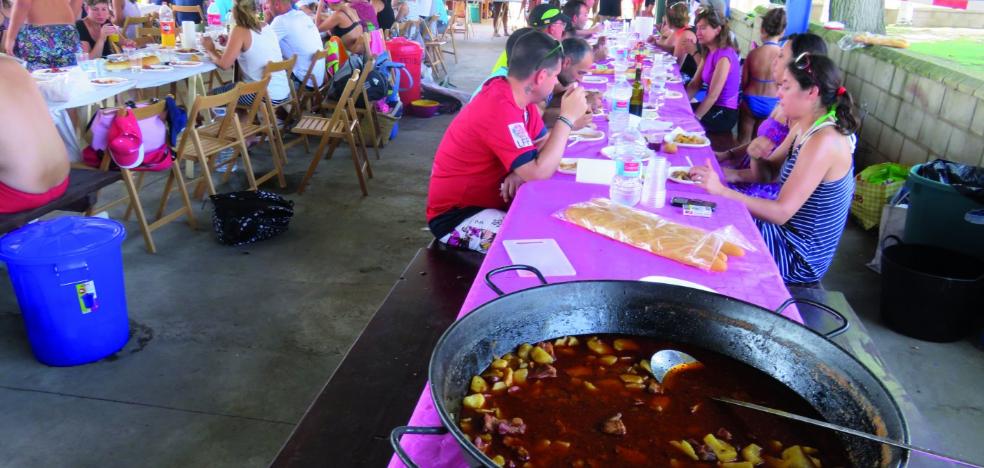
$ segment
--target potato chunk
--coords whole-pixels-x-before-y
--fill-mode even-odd
[[[679,441],[669,441],[670,444],[678,449],[685,455],[694,461],[698,461],[699,459],[694,448],[692,447],[690,443],[684,440]]]
[[[483,407],[485,403],[485,398],[483,394],[479,393],[477,393],[467,396],[463,400],[463,405],[469,408],[475,409],[479,409]]]
[[[475,393],[482,393],[488,391],[488,385],[486,381],[480,376],[474,376],[471,380],[470,387],[471,391]]]
[[[715,454],[720,462],[729,462],[737,460],[737,450],[730,444],[717,438],[712,434],[708,434],[703,438],[704,443],[708,445]]]
[[[742,458],[746,461],[751,463],[754,465],[758,465],[764,463],[761,457],[762,447],[759,446],[753,443],[743,448],[741,451]]]
[[[539,364],[551,364],[554,362],[554,358],[546,351],[540,347],[537,346],[532,349],[530,355],[533,361]]]
[[[616,351],[621,351],[626,350],[631,351],[638,350],[639,348],[638,344],[631,340],[627,339],[620,338],[614,340],[613,345]]]

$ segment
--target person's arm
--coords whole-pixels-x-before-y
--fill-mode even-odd
[[[330,15],[329,14],[328,18],[322,21],[318,24],[318,28],[319,32],[328,32],[337,25],[339,21],[339,17],[338,13],[334,13]]]
[[[706,64],[707,60],[702,60],[698,65],[698,67],[694,75],[689,83],[686,88],[687,93],[689,98],[693,98],[697,92],[700,90],[703,83],[702,79],[702,75],[703,69]]]
[[[112,0],[112,5],[113,15],[112,22],[118,26],[122,27],[125,21],[124,9],[126,0]]]
[[[691,169],[691,176],[698,176],[698,183],[711,194],[742,202],[754,217],[778,225],[783,225],[799,210],[820,184],[837,159],[837,153],[844,151],[843,145],[834,140],[842,136],[833,132],[825,132],[816,135],[803,145],[791,173],[781,188],[777,199],[773,201],[745,195],[722,185],[708,160],[707,166]]]
[[[534,159],[514,169],[515,173],[525,181],[546,179],[552,177],[558,167],[567,143],[571,129],[566,123],[558,122],[550,132],[547,140]],[[585,113],[587,109],[583,87],[573,87],[565,93],[561,105],[561,115],[572,123]]]
[[[34,0],[14,0],[9,27],[4,36],[4,40],[3,51],[9,55],[14,55],[13,51],[17,36],[22,25],[23,25],[32,6]]]
[[[242,51],[245,44],[245,41],[249,34],[249,30],[244,27],[235,27],[229,36],[226,48],[221,55],[217,51],[213,42],[208,36],[203,36],[202,41],[203,47],[215,65],[222,70],[227,70],[231,68]]]
[[[727,80],[732,66],[738,66],[731,64],[731,59],[719,58],[714,66],[714,71],[710,82],[708,86],[707,94],[705,98],[698,106],[695,111],[695,116],[698,120],[702,119],[705,115],[717,101],[723,91],[723,88]]]

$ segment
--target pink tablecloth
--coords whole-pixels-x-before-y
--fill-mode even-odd
[[[576,276],[546,278],[550,282],[601,279],[621,279],[636,280],[653,275],[674,277],[704,285],[722,294],[774,309],[790,297],[747,209],[738,202],[707,195],[700,188],[668,182],[668,196],[692,196],[701,192],[700,198],[716,202],[719,206],[711,218],[684,217],[679,208],[669,206],[653,211],[667,218],[711,230],[730,225],[736,227],[756,249],[739,258],[729,259],[727,272],[712,273],[678,263],[603,237],[555,218],[553,213],[571,204],[599,197],[607,197],[608,186],[575,183],[572,176],[558,174],[553,179],[524,184],[519,191],[462,307],[459,318],[496,296],[484,283],[484,276],[490,270],[513,263],[501,243],[506,240],[551,238],[556,240],[576,271]],[[407,435],[401,444],[413,460],[424,467],[466,467],[457,442],[450,435],[436,436]],[[687,99],[669,100],[660,112],[662,120],[669,120],[687,130],[699,129]],[[409,423],[413,426],[442,426],[433,404],[428,383],[423,391]],[[689,155],[694,164],[703,164],[708,158],[718,167],[709,147],[701,148],[682,148],[677,155],[666,155],[672,165],[687,165],[685,157]],[[508,293],[534,286],[539,282],[534,278],[519,277],[515,271],[497,275],[496,283]],[[608,143],[601,142],[575,144],[564,154],[568,157],[604,157],[597,152]],[[803,321],[792,306],[782,314],[792,320]],[[404,465],[394,456],[389,467],[398,468]],[[607,121],[596,119],[599,127],[607,131]],[[669,87],[683,93],[683,86],[678,84]],[[590,88],[603,89],[605,85],[586,85]]]

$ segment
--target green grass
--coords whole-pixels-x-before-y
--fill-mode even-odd
[[[914,52],[943,59],[968,68],[976,68],[979,72],[984,66],[984,38],[973,38],[969,39],[961,39],[947,40],[935,42],[920,42],[911,44],[910,49]]]

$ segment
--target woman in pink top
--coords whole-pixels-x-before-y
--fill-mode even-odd
[[[695,107],[695,114],[708,133],[730,133],[738,121],[738,107],[741,76],[741,68],[736,44],[731,41],[731,33],[727,20],[720,11],[708,7],[698,9],[696,17],[697,39],[704,48],[703,60],[687,88],[688,93],[691,98],[706,84],[707,90],[706,98]]]

